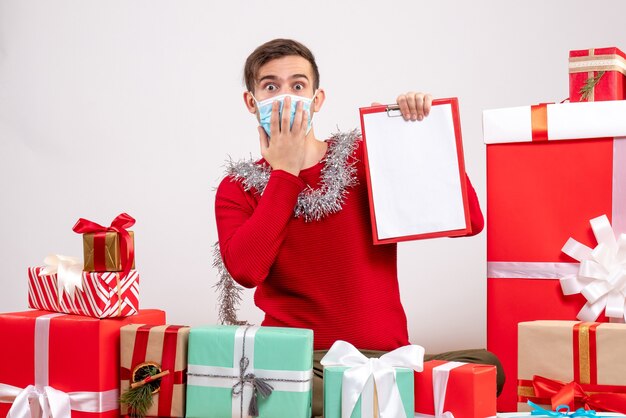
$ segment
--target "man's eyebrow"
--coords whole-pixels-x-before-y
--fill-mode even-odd
[[[257,80],[257,83],[260,83],[265,80],[275,80],[279,77],[272,75],[266,75]]]
[[[258,85],[259,84],[265,80],[269,80],[273,81],[278,79],[278,77],[274,75],[266,75],[257,80]],[[306,74],[295,74],[289,77],[291,79],[303,78],[307,80],[308,82],[309,78]]]

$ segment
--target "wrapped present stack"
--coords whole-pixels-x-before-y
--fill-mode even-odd
[[[626,220],[626,102],[623,98],[624,54],[615,48],[571,52],[570,66],[571,103],[537,105],[488,110],[483,113],[484,140],[487,145],[487,274],[487,347],[501,359],[508,380],[497,404],[500,411],[516,410],[518,399],[530,399],[527,388],[518,393],[517,378],[527,381],[533,377],[519,375],[517,359],[526,354],[518,351],[517,329],[520,322],[539,320],[624,321],[624,267],[626,249]],[[611,68],[599,67],[598,57],[610,59]],[[590,89],[594,96],[581,95]]]
[[[125,230],[135,222],[130,216],[123,214],[115,219],[110,227],[105,227],[80,219],[74,230],[85,234],[84,241],[85,259],[93,260],[83,270],[83,263],[78,258],[59,256],[46,257],[46,266],[28,268],[29,287],[28,304],[34,311],[0,314],[0,333],[4,341],[0,348],[0,416],[25,417],[115,417],[119,416],[120,378],[120,329],[127,324],[148,324],[152,326],[165,324],[165,313],[160,310],[139,310],[138,273],[133,269],[134,255],[132,233]]]
[[[72,230],[83,235],[84,265],[77,258],[60,256],[47,256],[46,267],[29,267],[29,307],[33,308],[100,318],[122,317],[137,314],[139,306],[139,274],[134,268],[134,241],[132,231],[127,231],[136,221],[127,214],[122,214],[115,218],[108,228],[84,219],[80,218]]]

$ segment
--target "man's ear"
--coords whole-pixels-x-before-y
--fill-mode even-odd
[[[323,104],[325,100],[325,92],[322,88],[318,89],[313,102],[312,105],[313,112],[317,112],[320,111]]]
[[[247,91],[246,90],[243,94],[243,98],[246,106],[249,112],[254,114],[255,112],[256,114],[257,108],[256,103],[253,96],[251,92]]]

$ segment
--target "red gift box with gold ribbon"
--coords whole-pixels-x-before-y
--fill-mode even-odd
[[[569,51],[569,72],[570,98],[571,102],[589,101],[622,100],[626,99],[626,55],[616,47],[601,48]]]
[[[120,373],[122,394],[128,391],[132,384],[145,381],[145,377],[155,373],[164,375],[152,385],[152,406],[147,410],[146,416],[173,417],[185,417],[185,398],[188,340],[190,327],[174,325],[155,325],[133,324],[121,328],[121,363]],[[121,415],[129,414],[128,405],[121,403]]]
[[[596,243],[589,221],[604,214],[608,216],[616,232],[626,232],[626,124],[626,101],[602,101],[526,106],[488,110],[483,113],[484,140],[487,147],[487,348],[499,357],[508,378],[498,402],[499,411],[513,411],[516,407],[517,397],[515,379],[517,375],[517,326],[519,322],[543,319],[574,320],[586,302],[582,295],[564,296],[559,279],[577,275],[580,264],[561,251],[570,236],[593,249]],[[602,313],[596,321],[606,321]]]
[[[0,314],[0,333],[3,342],[0,346],[0,416],[6,416],[11,409],[11,416],[39,418],[47,413],[55,417],[94,418],[114,418],[119,416],[119,360],[120,328],[126,324],[135,323],[164,324],[165,312],[158,310],[142,310],[136,315],[124,318],[102,319],[42,311],[32,311]]]
[[[592,409],[597,411],[626,413],[626,358],[623,351],[626,346],[626,324],[567,321],[533,321],[520,323],[518,329],[518,411],[529,411],[528,400],[554,411],[559,405],[568,405],[572,411],[579,408]]]

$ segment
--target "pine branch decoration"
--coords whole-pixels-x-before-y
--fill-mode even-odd
[[[232,325],[246,325],[247,321],[237,319],[237,314],[238,306],[241,302],[243,289],[235,283],[233,278],[228,272],[223,262],[220,251],[218,241],[213,245],[213,266],[218,270],[219,280],[213,287],[217,288],[219,309],[218,317],[221,324]]]
[[[581,101],[585,101],[588,100],[594,89],[606,71],[599,71],[596,76],[587,79],[584,85],[580,88],[579,93],[581,96]]]
[[[160,387],[160,380],[155,380],[150,382],[130,389],[121,395],[120,399],[120,403],[128,405],[129,413],[130,417],[144,418],[151,407],[153,403],[153,392]],[[137,382],[156,375],[160,373],[160,369],[154,365],[148,365],[139,368],[134,374],[133,381]]]

